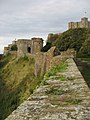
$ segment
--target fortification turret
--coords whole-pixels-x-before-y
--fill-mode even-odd
[[[41,50],[43,46],[43,39],[41,38],[32,38],[32,53],[34,54],[41,51]]]

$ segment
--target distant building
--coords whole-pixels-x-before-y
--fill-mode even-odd
[[[68,25],[68,29],[83,28],[90,28],[90,21],[88,21],[88,18],[84,17],[80,19],[82,20],[79,22],[69,22]]]
[[[17,54],[18,57],[23,56],[30,54],[37,54],[35,53],[40,52],[43,46],[43,39],[41,38],[34,38],[30,39],[18,39],[17,41],[13,41],[12,44],[9,44],[8,47],[4,47],[4,55],[8,54],[9,53],[13,54]],[[15,46],[17,47],[17,50],[12,50],[12,47]]]

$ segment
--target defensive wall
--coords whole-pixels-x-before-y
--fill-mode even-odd
[[[90,90],[87,85],[83,77],[78,69],[76,64],[73,59],[74,58],[67,58],[66,61],[68,65],[67,69],[63,72],[59,72],[55,75],[57,76],[50,76],[47,81],[46,79],[47,84],[43,85],[39,85],[41,86],[35,90],[33,94],[14,111],[13,111],[11,115],[10,115],[4,120],[89,120],[90,118]],[[64,76],[64,80],[62,80],[60,79],[62,75]]]
[[[47,52],[43,53],[44,52],[39,52],[35,54],[35,75],[38,76],[43,76],[46,72],[50,70],[51,68],[52,67],[56,65],[61,63],[63,61],[68,58],[75,58],[76,56],[76,51],[73,50],[75,49],[69,49],[66,51],[60,53],[62,54],[58,55],[57,55],[56,51],[56,47],[51,47]]]

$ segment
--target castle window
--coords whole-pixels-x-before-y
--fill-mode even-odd
[[[28,50],[28,53],[31,53],[31,48],[29,46],[27,50]]]

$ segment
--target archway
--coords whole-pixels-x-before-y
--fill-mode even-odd
[[[31,53],[31,48],[29,46],[27,50],[28,50],[28,53]]]

